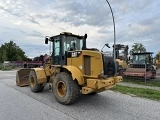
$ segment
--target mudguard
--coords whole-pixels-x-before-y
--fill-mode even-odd
[[[83,85],[84,83],[84,79],[83,75],[79,69],[77,67],[73,66],[63,66],[63,68],[67,69],[70,73],[71,71],[71,74],[74,81],[76,79],[77,80],[79,85]]]
[[[30,70],[34,70],[36,74],[37,78],[37,80],[38,84],[47,83],[47,76],[45,70],[42,68],[33,68]]]

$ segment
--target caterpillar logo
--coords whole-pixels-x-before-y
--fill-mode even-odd
[[[72,52],[71,58],[72,57],[79,57],[81,53],[80,51],[75,51],[77,52]]]

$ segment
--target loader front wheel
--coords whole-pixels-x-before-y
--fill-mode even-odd
[[[57,74],[53,82],[53,83],[52,87],[53,86],[52,90],[56,99],[59,103],[67,105],[68,104],[70,104],[74,102],[78,99],[80,92],[79,87],[77,82],[73,80],[71,75],[70,74],[65,72],[60,72],[62,73]]]
[[[31,91],[36,93],[37,92],[41,92],[44,88],[43,84],[38,84],[37,79],[37,77],[35,71],[32,70],[29,75],[29,84]]]

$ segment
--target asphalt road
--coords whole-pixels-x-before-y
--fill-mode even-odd
[[[48,87],[46,86],[43,92],[39,93],[32,93],[28,87],[18,87],[15,83],[15,79],[16,71],[0,71],[0,120],[57,120],[70,120],[74,119],[83,120],[126,120],[156,120],[160,119],[160,101],[155,101],[137,97],[134,97],[114,92],[109,90],[96,95],[81,95],[78,101],[71,105],[67,106],[59,104],[55,99],[51,91],[48,91]]]

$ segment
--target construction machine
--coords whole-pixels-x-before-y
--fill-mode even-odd
[[[113,45],[113,53],[114,51],[114,46],[115,48],[115,54],[116,62],[117,62],[119,66],[118,65],[119,69],[118,71],[117,71],[119,75],[123,75],[123,72],[126,71],[127,67],[128,69],[128,49],[129,49],[128,45],[116,44],[117,45]]]
[[[157,58],[155,64],[157,69],[159,69],[160,67],[160,51],[158,51],[158,60]]]
[[[141,53],[132,53],[131,58],[131,62],[129,68],[127,68],[125,72],[123,74],[124,77],[144,78],[148,79],[155,78],[156,76],[156,70],[153,64],[153,61],[152,56],[153,52],[145,52]]]
[[[77,100],[80,93],[85,94],[89,94],[102,92],[115,86],[118,82],[122,81],[122,76],[115,76],[115,66],[114,59],[93,48],[87,48],[86,45],[87,34],[81,36],[66,32],[63,32],[58,35],[50,37],[45,37],[45,43],[51,42],[50,43],[52,50],[52,54],[44,64],[43,67],[39,68],[22,69],[17,71],[16,80],[16,84],[19,86],[24,86],[29,85],[32,92],[40,92],[44,89],[45,85],[49,84],[49,88],[53,93],[57,101],[62,104],[71,104]]]

